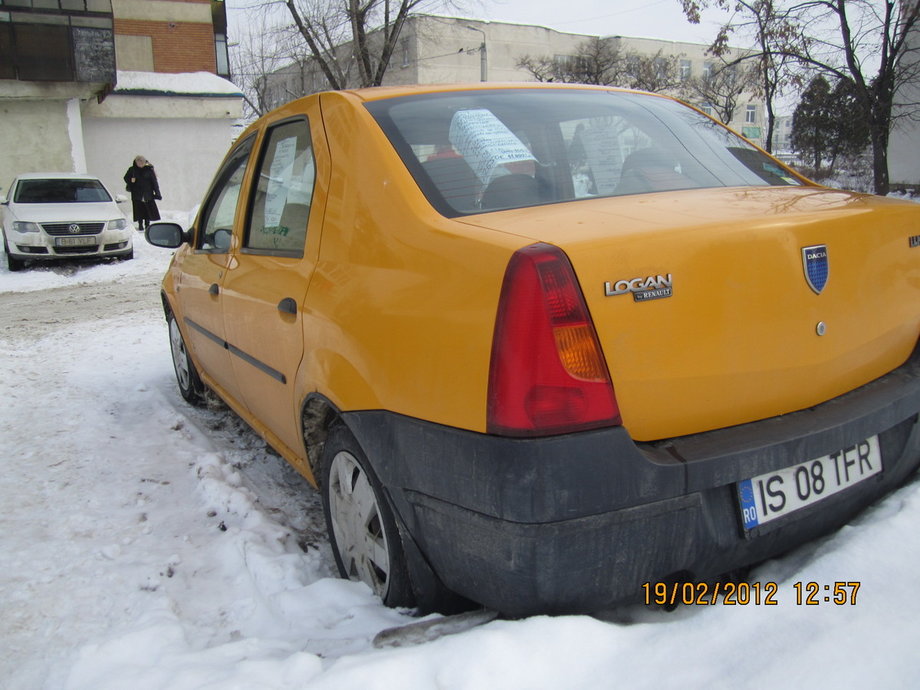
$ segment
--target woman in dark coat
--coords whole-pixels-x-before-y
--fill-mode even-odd
[[[134,160],[133,164],[127,171],[124,177],[126,184],[126,190],[131,193],[134,221],[138,223],[138,231],[144,231],[152,221],[161,219],[155,201],[162,199],[153,166],[142,156],[138,155]]]

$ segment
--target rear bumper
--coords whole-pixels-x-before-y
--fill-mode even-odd
[[[881,379],[815,408],[755,423],[654,444],[635,444],[622,427],[540,439],[510,439],[462,431],[379,411],[346,413],[345,419],[374,464],[411,543],[448,588],[482,604],[512,615],[592,611],[640,597],[642,583],[671,577],[706,578],[761,561],[836,529],[872,502],[903,483],[920,466],[920,348],[907,364]],[[792,514],[747,532],[742,527],[736,482],[845,448],[878,433],[883,461],[883,473]]]

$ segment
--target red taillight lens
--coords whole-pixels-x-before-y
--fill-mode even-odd
[[[620,424],[620,418],[611,382],[596,333],[572,267],[564,253],[556,247],[540,243],[515,252],[507,268],[500,298],[492,352],[488,398],[487,425],[489,433],[518,436],[549,435]]]

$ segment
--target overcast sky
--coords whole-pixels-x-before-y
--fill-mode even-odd
[[[710,11],[704,14],[701,24],[692,26],[685,18],[679,0],[480,0],[481,10],[472,13],[491,20],[540,25],[566,32],[589,34],[641,37],[709,44],[715,36],[718,27],[729,15],[718,11]]]
[[[728,15],[719,11],[706,11],[700,25],[691,25],[682,13],[680,0],[458,0],[458,6],[465,9],[454,11],[442,9],[437,14],[516,23],[541,25],[561,31],[594,35],[617,35],[709,44],[715,36],[718,26],[726,20]],[[227,0],[231,43],[238,39],[233,35],[245,30],[248,23],[246,13],[238,8],[254,4],[258,0]]]

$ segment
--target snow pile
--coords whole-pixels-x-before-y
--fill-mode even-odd
[[[141,92],[145,93],[160,92],[167,94],[207,95],[226,96],[241,96],[239,87],[229,81],[210,72],[178,73],[169,73],[130,71],[117,70],[115,93],[132,93]]]

